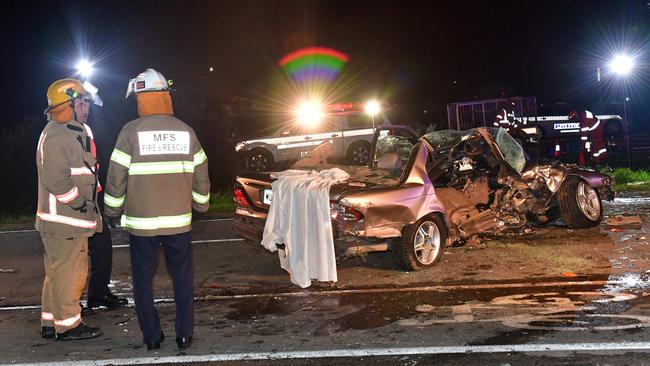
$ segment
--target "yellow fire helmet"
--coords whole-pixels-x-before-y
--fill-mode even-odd
[[[93,103],[99,106],[103,105],[101,98],[97,95],[98,89],[87,81],[82,84],[81,80],[67,78],[69,79],[61,79],[54,82],[50,85],[47,91],[48,106],[44,112],[46,114],[51,110],[56,107],[77,98],[87,98],[92,99]]]

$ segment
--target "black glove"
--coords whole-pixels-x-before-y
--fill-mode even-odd
[[[120,226],[120,218],[118,217],[112,217],[106,216],[106,220],[107,224],[111,229],[115,229],[116,227]]]

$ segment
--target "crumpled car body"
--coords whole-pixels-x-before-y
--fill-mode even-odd
[[[376,131],[369,167],[339,167],[350,174],[350,179],[343,184],[332,186],[330,192],[332,220],[336,238],[357,238],[368,245],[387,240],[397,263],[408,270],[417,270],[432,266],[439,260],[445,246],[484,233],[494,233],[521,228],[531,222],[545,223],[561,217],[570,228],[584,228],[598,225],[602,218],[602,199],[613,200],[612,178],[594,171],[553,161],[529,164],[525,150],[502,128],[481,128],[465,131],[435,131],[417,139],[409,128],[394,126]],[[267,172],[237,176],[233,194],[237,203],[235,228],[238,233],[250,239],[260,240],[268,205],[263,199],[270,194],[271,181]],[[333,166],[326,163],[328,148],[325,144],[294,165],[293,169],[326,169]]]

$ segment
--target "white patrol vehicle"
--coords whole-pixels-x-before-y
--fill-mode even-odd
[[[362,105],[351,103],[342,103],[327,106],[317,126],[307,130],[304,126],[297,122],[285,127],[280,128],[271,135],[239,142],[235,145],[235,149],[243,160],[245,168],[254,171],[269,171],[287,163],[300,159],[324,142],[333,142],[336,151],[331,157],[351,165],[365,165],[368,160],[375,129],[373,128],[392,124],[384,112],[379,112],[373,117],[364,112]]]

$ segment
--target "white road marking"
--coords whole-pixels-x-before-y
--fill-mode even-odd
[[[231,221],[235,219],[233,218],[219,218],[217,219],[212,219],[198,220],[195,222],[212,222],[227,221]]]
[[[219,218],[215,219],[211,219],[199,220],[195,221],[195,223],[210,222],[214,222],[231,221],[235,219],[233,218]],[[25,230],[18,230],[0,231],[0,234],[7,234],[20,233],[37,232],[37,230],[33,229],[27,229]],[[122,230],[121,226],[120,228],[112,229],[115,230]]]
[[[505,283],[483,284],[461,285],[444,285],[420,287],[388,288],[356,289],[330,290],[316,291],[284,292],[234,295],[211,295],[195,297],[194,301],[209,301],[276,297],[289,297],[293,298],[313,296],[326,296],[350,294],[383,293],[381,292],[417,292],[440,291],[460,290],[495,289],[543,287],[561,287],[584,286],[602,286],[622,283],[625,281],[571,281],[569,282],[520,283]],[[28,310],[41,308],[38,306],[30,305],[24,306],[0,307],[0,311],[17,310]],[[156,303],[174,303],[174,298],[160,298],[155,300]]]
[[[385,348],[337,349],[310,351],[290,351],[220,354],[171,356],[159,357],[123,358],[112,359],[37,363],[11,365],[44,365],[63,366],[90,365],[94,366],[113,365],[194,363],[236,361],[265,361],[278,360],[332,358],[357,357],[374,357],[447,354],[486,353],[541,352],[584,352],[589,353],[607,351],[650,351],[650,342],[622,342],[620,343],[582,343],[498,345],[413,347]]]
[[[231,239],[221,239],[203,240],[191,241],[192,244],[213,243],[230,242],[234,242],[245,241],[245,239],[239,238],[233,238]],[[111,247],[116,248],[127,248],[130,246],[128,245],[114,245]]]
[[[35,229],[32,229],[28,230],[20,230],[4,231],[0,231],[0,234],[6,234],[19,233],[36,232],[36,230]]]

